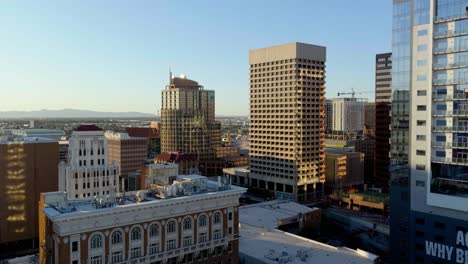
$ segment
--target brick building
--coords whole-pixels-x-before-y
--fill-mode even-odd
[[[164,192],[158,192],[154,189],[136,192],[129,196],[117,198],[113,201],[100,199],[93,201],[71,203],[63,192],[43,193],[40,200],[41,214],[39,219],[40,227],[40,263],[90,263],[94,264],[105,263],[238,263],[238,249],[239,217],[238,212],[239,198],[246,189],[226,184],[229,180],[223,179],[223,183],[207,181],[202,175],[178,176],[178,181],[172,185],[163,187]],[[185,192],[174,194],[171,190],[180,183]]]

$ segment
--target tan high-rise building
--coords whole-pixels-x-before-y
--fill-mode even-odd
[[[250,67],[250,180],[249,185],[254,188],[263,189],[273,192],[278,196],[285,196],[298,201],[307,201],[321,198],[325,178],[324,151],[325,70],[326,48],[319,46],[301,43],[290,43],[282,45],[259,49],[250,51],[249,61]]]
[[[170,83],[162,92],[161,122],[160,126],[161,148],[161,152],[180,152],[192,154],[196,156],[198,161],[205,160],[210,160],[215,158],[215,148],[220,145],[221,136],[220,131],[220,124],[215,121],[215,92],[212,90],[206,90],[195,81],[182,77],[170,77]]]

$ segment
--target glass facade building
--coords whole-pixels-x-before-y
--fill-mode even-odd
[[[392,117],[391,160],[391,254],[393,263],[468,263],[467,247],[459,237],[468,237],[468,61],[468,0],[394,0],[393,25]]]

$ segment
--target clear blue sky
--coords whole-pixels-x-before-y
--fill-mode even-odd
[[[248,50],[295,41],[327,46],[327,97],[334,97],[338,91],[345,91],[353,87],[358,91],[374,90],[374,54],[391,51],[391,24],[392,8],[390,0],[328,0],[324,1],[312,0],[292,1],[276,0],[241,0],[229,1],[209,0],[126,1],[88,0],[32,1],[2,1],[0,12],[0,111],[74,108],[101,111],[133,111],[156,113],[161,104],[160,92],[167,83],[169,66],[176,75],[184,74],[216,92],[217,115],[239,115],[248,113]]]

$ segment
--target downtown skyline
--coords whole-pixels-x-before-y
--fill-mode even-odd
[[[284,5],[279,1],[263,1],[252,4],[245,1],[220,5],[212,1],[205,1],[180,4],[167,1],[111,4],[110,0],[97,3],[86,1],[77,4],[63,3],[38,4],[31,1],[13,2],[4,5],[0,13],[0,21],[5,27],[0,28],[0,35],[9,41],[0,43],[0,55],[5,59],[0,62],[2,103],[0,111],[27,111],[45,109],[51,110],[69,108],[115,112],[133,111],[156,114],[160,108],[160,91],[167,82],[170,67],[176,76],[183,74],[204,84],[205,88],[215,90],[217,94],[217,115],[247,115],[249,107],[248,95],[249,87],[247,56],[249,50],[296,41],[322,45],[327,47],[329,56],[327,67],[327,98],[336,97],[337,93],[353,88],[357,91],[373,91],[374,77],[372,73],[375,53],[391,51],[391,1],[363,1],[356,4],[336,0],[325,3],[297,1],[287,13],[283,13]],[[325,17],[316,16],[324,13],[335,14]],[[369,97],[373,101],[373,94],[363,94]]]

